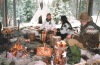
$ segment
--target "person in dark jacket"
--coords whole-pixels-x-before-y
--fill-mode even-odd
[[[60,29],[58,31],[56,35],[59,36],[61,36],[61,39],[64,40],[68,34],[73,34],[75,32],[72,31],[72,27],[68,20],[67,19],[67,18],[64,14],[62,17],[61,15],[61,20],[62,24]]]
[[[89,16],[87,12],[83,12],[82,14],[81,12],[80,19],[81,26],[80,30],[80,34],[78,35],[73,35],[75,34],[71,35],[68,35],[67,37],[67,41],[70,46],[76,45],[77,46],[84,49],[96,48],[98,46],[99,42],[99,30],[98,26],[94,23],[91,16]]]
[[[70,52],[67,53],[68,58],[67,63],[71,64],[75,63],[73,64],[78,63],[79,63],[81,58],[81,55],[80,48],[83,49],[88,49],[88,50],[92,48],[96,48],[98,46],[99,42],[99,28],[93,21],[91,16],[89,16],[87,12],[83,12],[82,14],[81,12],[80,19],[81,26],[80,30],[80,34],[79,35],[71,34],[67,35],[67,39],[66,40],[68,44],[68,48],[70,48],[66,50]]]

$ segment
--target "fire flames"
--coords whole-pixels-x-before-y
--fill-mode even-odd
[[[18,54],[19,53],[20,53],[20,57],[25,56],[27,56],[27,52],[23,47],[20,42],[16,42],[11,48],[10,50],[12,54],[12,55],[16,57]]]

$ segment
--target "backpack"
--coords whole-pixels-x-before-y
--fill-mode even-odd
[[[73,46],[69,46],[68,44],[67,52],[67,56],[68,60],[67,61],[68,64],[75,64],[80,62],[81,58],[81,52],[79,48],[75,45]]]

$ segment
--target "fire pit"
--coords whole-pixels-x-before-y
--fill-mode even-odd
[[[20,58],[24,58],[22,57],[27,58],[28,56],[28,54],[26,50],[21,44],[20,42],[16,42],[10,49],[10,50],[7,56],[9,58],[14,58],[12,57]]]

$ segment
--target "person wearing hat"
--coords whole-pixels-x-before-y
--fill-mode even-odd
[[[67,56],[69,59],[67,61],[68,64],[79,63],[81,58],[81,53],[80,48],[83,49],[87,49],[96,48],[98,46],[99,42],[99,28],[93,21],[91,16],[89,16],[87,12],[82,12],[84,13],[81,13],[80,17],[79,17],[81,25],[80,32],[80,34],[79,35],[71,34],[70,34],[66,36],[66,40],[68,44],[68,49],[67,50],[68,54],[67,52]]]
[[[88,13],[87,12],[83,12],[83,14],[82,12],[79,18],[81,24],[80,33],[79,35],[73,35],[75,34],[71,35],[68,35],[67,37],[67,41],[70,46],[76,45],[77,46],[80,48],[84,49],[85,47],[85,49],[88,48],[86,49],[95,48],[98,46],[99,42],[99,28],[93,21],[92,17],[88,15]]]

